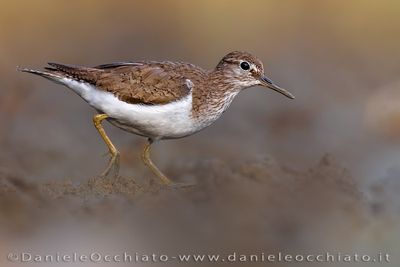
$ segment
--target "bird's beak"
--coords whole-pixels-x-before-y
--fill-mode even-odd
[[[261,85],[271,89],[277,92],[282,94],[287,97],[291,99],[293,99],[295,98],[293,94],[292,94],[288,91],[287,90],[280,87],[274,83],[274,82],[264,75],[260,78]]]

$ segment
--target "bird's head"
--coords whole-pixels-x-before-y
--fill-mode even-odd
[[[291,93],[277,85],[264,74],[264,70],[262,62],[257,58],[249,53],[236,51],[230,53],[223,57],[217,66],[215,71],[223,75],[225,81],[232,85],[234,87],[238,89],[243,89],[254,86],[263,86],[278,92],[284,95],[289,98],[294,99],[294,97]]]

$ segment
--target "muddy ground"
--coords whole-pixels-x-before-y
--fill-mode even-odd
[[[327,251],[347,253],[367,253],[374,255],[380,252],[392,251],[390,245],[396,237],[389,234],[397,229],[396,217],[392,215],[394,207],[388,204],[394,193],[386,189],[387,185],[399,186],[397,179],[387,178],[385,186],[378,184],[363,190],[349,171],[342,167],[328,154],[307,170],[295,170],[275,162],[270,158],[246,162],[200,161],[169,169],[170,174],[180,174],[181,181],[188,177],[197,184],[189,188],[170,188],[159,184],[150,175],[144,179],[126,176],[115,178],[89,178],[79,183],[63,180],[44,183],[35,183],[13,173],[1,172],[0,209],[3,241],[10,242],[6,248],[12,251],[27,250],[37,253],[52,253],[56,251],[98,251],[120,253],[124,252],[145,254],[157,253],[171,255],[186,253],[208,253],[228,255],[234,252],[247,255],[257,253],[323,253]],[[285,266],[289,263],[271,263],[276,266]],[[152,265],[154,263],[136,263],[140,266]],[[166,266],[175,266],[177,262],[170,262]],[[256,266],[266,263],[250,263]],[[184,263],[187,267],[194,263]]]

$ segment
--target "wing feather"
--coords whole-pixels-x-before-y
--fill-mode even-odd
[[[144,104],[148,105],[165,104],[178,100],[188,95],[192,87],[192,83],[188,83],[187,78],[178,71],[174,71],[175,63],[170,63],[166,62],[160,63],[153,62],[148,63],[134,62],[116,62],[118,63],[105,64],[97,66],[93,68],[68,65],[53,63],[48,64],[52,67],[46,69],[72,78],[85,81],[94,85],[99,89],[110,92],[123,101],[134,104]]]

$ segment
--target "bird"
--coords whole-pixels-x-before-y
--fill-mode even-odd
[[[182,138],[193,134],[209,126],[219,118],[228,108],[236,96],[244,89],[256,86],[260,86],[271,89],[293,100],[294,95],[276,84],[265,75],[262,61],[250,53],[239,51],[234,51],[225,55],[213,70],[206,70],[191,63],[167,61],[135,61],[117,62],[90,67],[70,65],[57,63],[50,63],[42,70],[37,70],[26,68],[17,68],[17,70],[37,75],[59,84],[66,86],[78,95],[98,112],[93,117],[93,124],[108,148],[110,156],[107,166],[100,177],[118,176],[120,165],[120,154],[106,133],[102,125],[104,120],[125,131],[148,138],[142,152],[142,159],[145,165],[158,177],[161,184],[170,185],[174,184],[154,163],[150,158],[152,144],[161,140]]]

